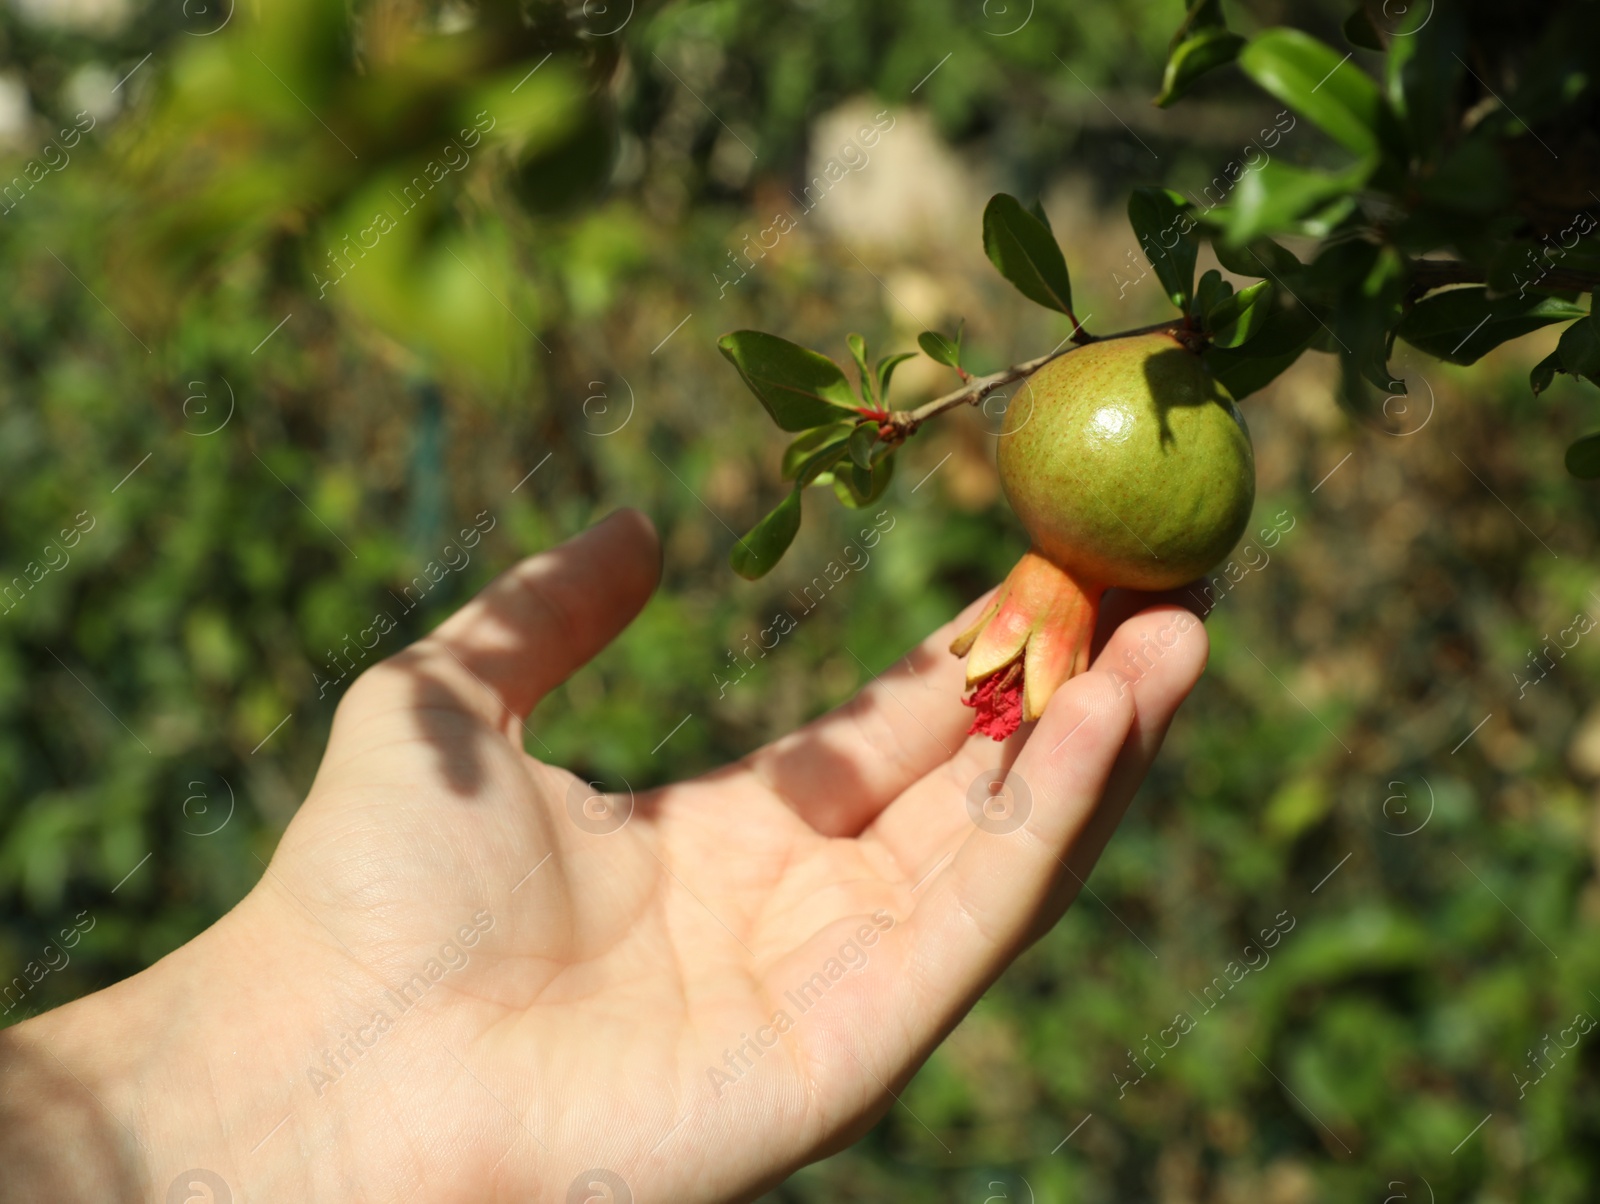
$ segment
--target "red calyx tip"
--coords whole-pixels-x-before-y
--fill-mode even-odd
[[[1022,723],[1023,703],[1023,667],[1020,659],[981,680],[970,696],[962,700],[964,705],[975,708],[976,713],[968,734],[986,735],[997,741],[1002,741],[1017,730]]]

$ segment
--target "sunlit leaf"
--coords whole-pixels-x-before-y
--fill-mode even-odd
[[[1263,321],[1255,334],[1245,346],[1231,349],[1212,346],[1206,350],[1203,357],[1208,367],[1235,399],[1241,399],[1260,389],[1292,365],[1309,346],[1314,336],[1323,331],[1323,324],[1316,313],[1301,305],[1284,305],[1282,298],[1275,298],[1273,304],[1267,306]]]
[[[870,405],[874,403],[873,386],[873,379],[868,366],[868,349],[864,337],[853,332],[847,335],[847,344],[857,365],[863,401]]]
[[[1350,55],[1342,55],[1314,37],[1289,27],[1274,27],[1256,36],[1239,54],[1240,67],[1265,90],[1316,125],[1345,148],[1362,157],[1376,157],[1380,148],[1379,122],[1384,118],[1384,103],[1376,83],[1349,60]]]
[[[1269,234],[1296,230],[1297,223],[1332,201],[1342,198],[1365,182],[1378,161],[1374,156],[1340,172],[1332,173],[1292,166],[1275,160],[1245,175],[1241,180],[1226,211],[1228,241],[1237,244],[1249,243]]]
[[[876,369],[878,400],[880,406],[887,407],[891,380],[896,367],[906,360],[915,358],[915,352],[901,352],[880,359]]]
[[[780,428],[789,431],[800,431],[839,421],[842,411],[855,411],[858,403],[842,370],[831,359],[779,337],[759,331],[741,330],[724,335],[718,342],[719,349],[734,366]]]
[[[785,451],[782,460],[782,477],[790,481],[797,476],[802,465],[815,453],[829,447],[844,445],[855,428],[855,423],[850,420],[828,426],[815,428],[804,433],[794,440]]]
[[[991,198],[983,215],[983,242],[986,253],[1001,274],[1025,296],[1039,304],[1065,314],[1071,314],[1071,285],[1065,259],[1049,228],[1040,218],[1029,212],[1013,196],[1001,193]]]
[[[1471,364],[1497,345],[1548,325],[1586,316],[1586,311],[1573,303],[1549,296],[1521,298],[1511,295],[1490,299],[1484,287],[1467,287],[1438,292],[1420,300],[1397,326],[1398,336],[1423,351],[1452,363]]]
[[[1221,28],[1209,27],[1194,34],[1171,49],[1164,71],[1161,88],[1152,102],[1160,107],[1168,107],[1186,94],[1194,82],[1206,73],[1235,60],[1246,39]]]
[[[1272,282],[1264,280],[1223,298],[1206,314],[1207,327],[1211,330],[1214,345],[1223,348],[1236,348],[1246,343],[1263,329],[1273,313],[1276,295]]]
[[[924,353],[937,362],[953,368],[958,366],[958,350],[956,342],[938,331],[922,331],[918,336],[918,343]]]

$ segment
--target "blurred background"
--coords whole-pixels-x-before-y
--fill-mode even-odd
[[[663,587],[636,625],[534,714],[532,751],[600,781],[645,786],[706,770],[840,701],[1006,572],[1025,546],[992,469],[1004,400],[945,416],[916,436],[883,503],[894,528],[809,611],[798,599],[861,525],[822,488],[808,492],[802,536],[772,576],[747,584],[726,566],[731,543],[780,497],[781,437],[714,348],[723,331],[758,326],[846,359],[847,331],[887,353],[965,319],[969,366],[988,371],[1053,348],[1067,323],[1018,297],[982,257],[978,219],[993,190],[1043,198],[1091,330],[1112,331],[1169,316],[1122,214],[1130,186],[1162,182],[1197,195],[1274,122],[1274,107],[1222,71],[1170,112],[1152,108],[1176,0],[801,0],[541,5],[309,0],[10,0],[0,18],[0,753],[0,1023],[11,1023],[135,972],[194,935],[247,893],[313,777],[338,697],[355,673],[429,629],[498,571],[623,504],[648,511],[666,543]],[[1314,353],[1245,405],[1260,468],[1251,546],[1217,576],[1211,666],[1078,906],[982,1000],[866,1139],[773,1192],[782,1201],[1579,1201],[1600,1181],[1600,1034],[1571,1039],[1600,1010],[1599,635],[1599,506],[1560,466],[1564,446],[1594,424],[1595,396],[1566,375],[1535,400],[1526,373],[1556,342],[1545,330],[1462,370],[1399,351],[1411,395],[1362,420],[1337,407],[1332,362]],[[1336,43],[1339,5],[1229,7],[1237,29],[1290,20]],[[908,407],[955,384],[923,357],[898,370],[895,403]],[[756,637],[782,611],[798,622],[764,657]],[[1273,154],[1310,160],[1319,143],[1290,131]]]

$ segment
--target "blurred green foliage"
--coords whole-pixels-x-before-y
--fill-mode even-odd
[[[199,931],[248,891],[315,772],[336,698],[353,673],[429,628],[500,569],[624,503],[652,514],[667,547],[664,587],[632,629],[535,712],[530,749],[594,778],[646,785],[706,769],[842,699],[1009,568],[1024,544],[992,480],[992,414],[954,413],[918,435],[879,506],[896,520],[863,566],[821,588],[862,516],[822,507],[777,571],[751,586],[725,568],[733,538],[780,498],[780,440],[715,350],[723,331],[752,326],[832,349],[857,329],[882,353],[912,349],[919,328],[967,318],[963,363],[985,371],[1053,347],[1071,325],[1013,295],[977,247],[984,195],[951,195],[952,234],[895,247],[853,231],[849,195],[829,196],[735,289],[716,283],[729,252],[805,187],[826,116],[860,94],[900,115],[868,172],[912,165],[938,180],[939,159],[1045,207],[1073,266],[1073,303],[1113,328],[1165,316],[1157,286],[1129,282],[1124,198],[1135,183],[1199,190],[1273,112],[1236,74],[1210,73],[1172,110],[1151,109],[1177,5],[859,4],[686,4],[573,16],[517,6],[354,5],[298,1],[185,16],[172,5],[71,26],[0,10],[4,78],[31,106],[10,132],[8,172],[19,172],[85,110],[96,124],[0,218],[0,536],[10,597],[0,604],[0,984],[27,978],[65,927],[93,925],[4,1015],[8,1022],[135,972]],[[1563,447],[1593,423],[1593,400],[1564,375],[1531,402],[1526,372],[1557,343],[1547,330],[1465,368],[1396,354],[1412,393],[1362,417],[1337,408],[1335,375],[1311,356],[1246,403],[1262,473],[1254,533],[1292,517],[1280,541],[1218,573],[1211,668],[1078,906],[1000,982],[860,1145],[792,1178],[781,1200],[1585,1200],[1600,1177],[1600,1037],[1586,1037],[1531,1088],[1530,1058],[1582,1011],[1600,1017],[1597,637],[1569,634],[1595,601],[1600,505],[1561,469]],[[361,259],[341,249],[434,161],[440,178]],[[1202,993],[1284,912],[1295,925],[1207,1011]],[[911,361],[896,376],[907,400],[948,387]],[[1295,18],[1332,43],[1344,12],[1335,6]],[[798,622],[765,657],[755,637],[783,609]],[[607,110],[620,118],[614,144],[576,133]],[[1155,1046],[1182,1010],[1194,1025],[1164,1056]],[[461,132],[486,108],[498,123],[470,148]],[[1280,17],[1228,8],[1246,33]],[[922,111],[949,146],[916,142]],[[363,651],[381,612],[395,628]],[[326,289],[330,249],[347,271]]]

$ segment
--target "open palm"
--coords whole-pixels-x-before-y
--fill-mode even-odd
[[[1135,678],[1095,669],[1061,688],[1042,719],[1004,744],[963,735],[972,713],[959,704],[961,668],[941,631],[845,706],[729,767],[651,792],[606,794],[523,752],[524,718],[541,697],[613,638],[646,601],[659,571],[654,532],[641,515],[623,511],[570,543],[515,567],[423,641],[365,674],[342,701],[316,783],[251,897],[201,940],[250,991],[249,1064],[277,1083],[286,1122],[247,1155],[243,1118],[226,1178],[244,1198],[464,1201],[593,1200],[679,1201],[745,1199],[860,1135],[1003,968],[1058,918],[1088,874],[1205,658],[1205,636],[1194,622]],[[1096,664],[1103,667],[1176,618],[1159,607],[1123,623]],[[180,1148],[152,1176],[208,1162]]]

